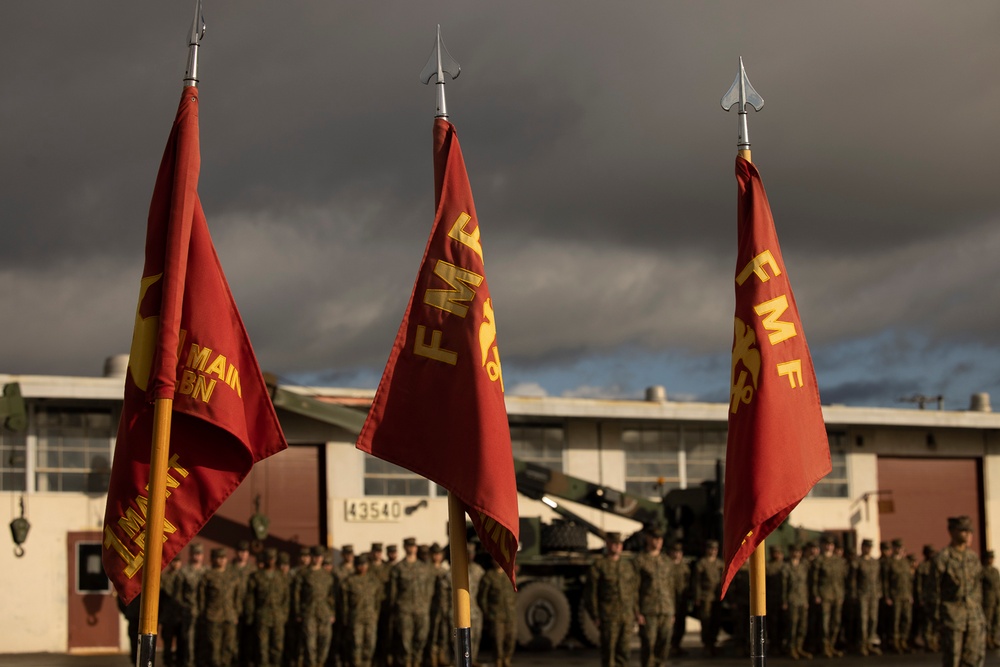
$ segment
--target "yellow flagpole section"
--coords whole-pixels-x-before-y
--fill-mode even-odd
[[[158,616],[158,602],[160,590],[160,576],[162,568],[162,548],[165,505],[166,477],[168,465],[170,436],[173,400],[169,398],[156,399],[154,406],[153,440],[151,445],[150,474],[148,490],[149,500],[146,526],[139,631],[141,635],[153,635],[157,634]]]
[[[449,493],[449,536],[453,600],[453,610],[454,626],[457,630],[456,635],[456,666],[461,667],[469,667],[471,663],[471,647],[468,642],[471,641],[471,613],[468,553],[466,530],[465,509],[463,504],[454,493]]]

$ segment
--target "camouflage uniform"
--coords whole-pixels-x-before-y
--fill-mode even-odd
[[[918,565],[914,579],[914,637],[918,639],[926,651],[938,651],[938,644],[936,630],[933,618],[932,602],[931,598],[933,571],[932,561],[934,553],[932,546],[926,545],[923,550],[924,560]]]
[[[161,626],[160,639],[162,640],[163,660],[165,667],[184,667],[187,663],[187,648],[183,640],[182,628],[184,612],[183,603],[184,576],[181,570],[169,565],[161,574],[160,587],[159,620]],[[173,647],[176,638],[176,648]]]
[[[235,633],[240,611],[240,580],[231,568],[227,568],[224,563],[221,567],[215,565],[202,576],[198,588],[198,600],[199,618],[203,635],[200,644],[200,657],[198,665],[208,667],[230,667],[234,657]],[[225,549],[213,550],[213,561],[221,557],[225,558]]]
[[[299,614],[298,603],[303,580],[310,567],[312,555],[309,548],[303,547],[299,553],[300,565],[291,571],[289,584],[291,609],[285,633],[285,645],[283,655],[283,663],[289,667],[296,667],[301,664],[305,657],[305,647],[302,620]]]
[[[338,618],[341,624],[344,642],[348,648],[347,653],[349,657],[344,661],[351,667],[370,667],[376,645],[378,621],[384,590],[381,580],[366,567],[359,565],[355,574],[343,580],[338,601]]]
[[[892,601],[889,610],[890,623],[889,630],[890,647],[899,652],[909,652],[909,638],[912,621],[913,595],[913,572],[909,559],[899,556],[893,558],[890,565],[889,588],[885,595]]]
[[[469,571],[469,584],[471,627],[471,652],[470,661],[474,664],[478,664],[478,655],[483,625],[483,618],[482,611],[478,603],[478,590],[486,570],[472,559],[473,554],[470,550],[468,567]]]
[[[1000,631],[1000,571],[992,565],[994,556],[993,551],[988,551],[984,560],[982,580],[982,593],[986,632],[986,644],[988,649],[998,649],[998,631]]]
[[[496,649],[496,667],[510,667],[516,643],[517,627],[516,602],[516,593],[506,573],[498,567],[486,571],[479,584],[478,603],[483,612],[485,623],[491,630]]]
[[[714,655],[720,624],[721,609],[720,604],[721,586],[723,571],[723,563],[720,558],[707,556],[700,559],[695,563],[692,574],[692,596],[698,618],[701,623],[701,638],[702,644],[710,655]],[[718,549],[717,542],[709,541],[709,548]]]
[[[389,578],[389,601],[391,622],[395,628],[396,667],[418,667],[428,638],[430,603],[433,591],[434,575],[432,568],[422,561],[404,559],[392,567]]]
[[[672,555],[675,599],[675,617],[674,626],[671,638],[671,655],[681,655],[685,653],[681,647],[686,628],[686,622],[691,602],[691,590],[690,586],[691,572],[690,566],[684,561],[681,547],[678,543],[671,548]]]
[[[235,560],[230,568],[240,581],[239,602],[241,613],[237,624],[232,651],[236,659],[234,663],[240,667],[247,667],[253,662],[252,655],[252,648],[254,644],[251,620],[246,614],[244,601],[250,574],[257,569],[249,560],[249,541],[240,541],[236,549],[237,557],[247,559],[241,563]]]
[[[787,621],[786,604],[784,596],[784,571],[786,565],[783,552],[777,547],[771,547],[771,560],[766,564],[765,575],[766,603],[766,617],[767,637],[770,645],[778,649],[773,654],[787,653],[787,646],[784,642],[785,632],[784,627]]]
[[[801,550],[793,550],[793,554],[785,568],[783,588],[783,595],[787,605],[787,620],[785,640],[791,657],[797,659],[801,657],[808,658],[813,657],[804,648],[808,625],[809,605],[809,595],[808,578],[809,568],[808,564],[801,560]]]
[[[852,574],[853,584],[857,594],[859,609],[859,627],[858,644],[859,652],[863,655],[867,655],[872,652],[882,652],[873,646],[872,642],[875,636],[877,627],[879,603],[882,596],[882,583],[879,560],[872,558],[870,554],[864,554],[855,561],[855,568]]]
[[[943,664],[947,667],[981,667],[985,661],[985,621],[982,608],[981,564],[975,554],[967,547],[963,549],[950,545],[933,556],[933,587],[932,598],[935,604],[935,618],[939,620],[941,647],[943,655]],[[966,516],[949,520],[949,530],[971,530],[971,522]]]
[[[253,572],[248,580],[244,606],[244,616],[249,619],[252,630],[252,644],[255,650],[250,654],[255,656],[258,667],[279,667],[283,653],[285,626],[289,615],[290,599],[289,579],[273,565],[277,555],[272,552],[265,555],[266,567]]]
[[[606,555],[597,559],[591,566],[587,580],[584,597],[588,612],[599,624],[601,643],[601,667],[625,667],[629,661],[631,629],[636,619],[638,586],[635,566],[620,557],[621,537],[616,533],[608,533],[608,545],[618,545],[619,557]]]
[[[335,579],[331,573],[314,564],[301,577],[295,603],[298,616],[301,620],[302,634],[305,651],[305,667],[323,667],[329,654],[332,637],[332,624],[335,619]],[[322,558],[320,555],[313,558]]]
[[[342,620],[338,614],[333,630],[332,646],[331,653],[341,664],[348,664],[352,659],[351,644],[349,630],[343,624]],[[352,544],[346,544],[341,546],[341,564],[332,570],[337,586],[338,595],[344,581],[355,574],[356,555]],[[339,600],[336,606],[339,610]]]
[[[634,562],[638,580],[638,609],[644,621],[639,627],[640,644],[640,662],[643,667],[666,664],[673,629],[675,610],[674,570],[673,563],[666,557],[658,552],[654,554],[647,552],[638,556]]]
[[[452,616],[452,582],[449,569],[444,563],[435,563],[433,567],[434,579],[430,616],[430,633],[428,643],[429,662],[432,667],[440,665],[451,665],[450,655]],[[441,547],[436,543],[431,546],[432,558],[438,559],[443,557]]]
[[[203,566],[188,564],[181,569],[183,582],[181,589],[182,618],[181,633],[178,639],[179,643],[183,642],[184,647],[183,651],[186,656],[186,667],[194,667],[197,655],[196,651],[198,642],[199,622],[198,590],[200,581],[207,569]],[[192,550],[197,549],[201,545],[193,545]]]
[[[846,570],[846,563],[843,558],[833,553],[832,542],[825,540],[823,553],[815,559],[810,570],[810,595],[819,612],[820,647],[827,658],[843,654],[834,647],[840,628],[841,616],[845,592]]]

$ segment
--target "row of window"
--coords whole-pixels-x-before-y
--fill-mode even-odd
[[[115,427],[110,410],[57,408],[40,406],[34,409],[35,447],[32,471],[35,491],[87,492],[99,493],[106,488]],[[622,430],[621,443],[625,458],[625,491],[636,496],[659,497],[673,489],[693,487],[705,481],[723,478],[726,447],[726,429],[711,425],[699,426],[672,425],[667,427],[635,427]],[[513,457],[539,464],[561,472],[567,446],[564,428],[560,425],[529,425],[511,424]],[[366,455],[364,489],[367,496],[441,496],[445,491],[405,469]],[[26,435],[0,430],[0,491],[26,491],[28,478],[28,440]],[[841,436],[830,436],[833,471],[816,485],[811,496],[848,498],[845,445]]]

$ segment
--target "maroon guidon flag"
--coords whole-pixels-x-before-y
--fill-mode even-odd
[[[103,560],[106,572],[126,604],[141,591],[153,423],[154,399],[173,398],[165,507],[162,562],[165,567],[210,518],[257,462],[287,447],[251,345],[217,257],[197,193],[200,162],[197,87],[185,87],[156,180],[148,220],[144,267],[141,280],[122,410],[110,480],[103,534]]]
[[[356,445],[359,449],[417,473],[447,489],[463,503],[484,546],[514,582],[514,565],[518,542],[518,503],[494,311],[485,274],[479,224],[462,154],[454,127],[444,119],[434,120],[434,151],[436,215],[413,291],[367,419]]]
[[[813,486],[831,470],[829,446],[812,362],[780,249],[767,198],[757,169],[748,161],[739,156],[735,165],[738,184],[738,247],[735,284],[736,302],[734,324],[724,502],[724,560],[723,597],[735,573],[767,535],[780,525]]]

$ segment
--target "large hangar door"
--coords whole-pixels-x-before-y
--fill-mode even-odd
[[[924,544],[930,544],[937,550],[947,545],[949,539],[946,522],[950,516],[969,515],[976,529],[972,547],[980,555],[983,549],[982,492],[982,461],[977,458],[908,458],[878,457],[878,478],[881,495],[879,521],[882,541],[902,538],[908,553],[919,554]]]

